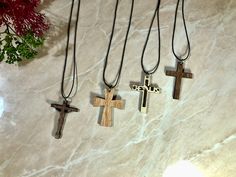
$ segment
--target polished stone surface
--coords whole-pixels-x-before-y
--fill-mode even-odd
[[[194,75],[194,79],[183,79],[181,97],[180,101],[172,100],[173,78],[165,76],[165,67],[175,67],[175,62],[171,50],[171,34],[176,0],[167,0],[162,2],[160,12],[161,17],[162,57],[159,69],[153,76],[153,82],[158,84],[162,89],[162,94],[151,94],[149,112],[146,116],[138,111],[139,93],[132,91],[129,86],[132,81],[139,82],[141,77],[140,56],[143,45],[156,1],[152,0],[135,0],[135,10],[129,38],[122,76],[117,92],[120,97],[126,100],[125,110],[114,109],[114,128],[105,128],[98,125],[99,108],[93,108],[91,101],[91,96],[103,94],[102,75],[103,64],[110,34],[115,1],[99,0],[90,0],[82,1],[78,35],[78,50],[77,54],[78,68],[78,93],[73,99],[73,106],[80,108],[80,113],[69,113],[65,126],[63,138],[59,140],[55,139],[52,135],[58,113],[50,107],[50,103],[58,101],[59,97],[61,73],[63,64],[66,35],[67,21],[70,5],[66,0],[44,0],[41,8],[47,14],[52,24],[45,46],[41,50],[37,60],[21,65],[9,65],[4,63],[0,64],[0,176],[5,177],[171,177],[181,176],[186,177],[235,177],[236,171],[236,79],[235,75],[236,71],[236,0],[192,0],[186,0],[186,18],[190,36],[192,49],[190,60],[186,64],[186,68],[190,68]],[[108,79],[112,79],[119,63],[123,40],[127,25],[130,5],[131,1],[121,0],[114,39],[108,68],[109,74]],[[157,32],[155,26],[146,53],[146,66],[150,68],[157,58]],[[184,51],[184,33],[180,32],[176,39],[177,51]],[[66,81],[71,81],[69,75]]]

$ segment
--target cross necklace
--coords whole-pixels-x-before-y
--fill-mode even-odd
[[[141,59],[141,65],[143,72],[144,76],[143,79],[142,84],[131,84],[131,90],[137,91],[141,91],[141,100],[139,110],[143,113],[147,113],[148,109],[149,92],[150,93],[159,93],[161,92],[161,88],[156,84],[155,85],[151,85],[151,75],[155,73],[159,66],[160,60],[160,47],[161,43],[160,36],[160,31],[159,14],[160,0],[158,0],[150,25],[146,39],[143,49]],[[159,42],[158,51],[158,57],[157,61],[155,65],[151,70],[147,70],[144,65],[144,56],[146,48],[152,28],[155,18],[156,17],[157,17],[157,21],[158,37],[158,44]]]
[[[181,85],[182,78],[193,78],[193,74],[190,72],[186,72],[184,68],[184,62],[189,58],[190,54],[190,43],[189,39],[186,25],[185,21],[184,12],[184,0],[182,0],[182,6],[181,11],[182,9],[182,15],[183,25],[186,37],[187,43],[186,56],[182,58],[177,55],[174,48],[174,42],[176,27],[177,16],[180,0],[178,0],[177,3],[175,12],[174,23],[173,31],[172,36],[172,52],[175,57],[177,60],[177,69],[176,71],[170,70],[166,70],[166,75],[169,76],[174,76],[175,78],[175,84],[173,94],[173,99],[180,99],[180,95]]]
[[[119,3],[120,0],[116,0],[115,10],[114,15],[112,29],[110,38],[106,55],[105,60],[103,71],[103,81],[106,87],[105,92],[105,98],[102,98],[97,96],[93,98],[93,106],[96,107],[103,107],[103,112],[102,117],[99,118],[98,122],[101,126],[110,127],[113,125],[112,113],[112,109],[114,108],[123,109],[124,107],[124,100],[117,100],[115,96],[114,97],[115,88],[117,87],[121,74],[124,59],[126,46],[128,38],[130,28],[132,19],[134,4],[134,0],[132,0],[131,5],[129,20],[125,38],[122,53],[122,55],[119,68],[115,78],[114,81],[109,83],[106,79],[106,71],[109,55],[110,50],[112,42],[115,26],[116,22],[116,18],[118,9]]]
[[[73,17],[74,0],[72,0],[71,8],[70,13],[68,24],[67,39],[65,54],[65,58],[62,75],[61,88],[61,95],[63,99],[63,104],[51,104],[51,107],[54,107],[56,110],[60,112],[60,116],[58,120],[57,129],[55,134],[55,138],[59,140],[62,136],[62,132],[64,127],[65,119],[66,114],[72,112],[78,112],[79,110],[78,108],[70,106],[70,104],[72,97],[76,95],[77,81],[77,71],[76,54],[76,50],[77,30],[79,17],[80,5],[80,0],[78,0],[78,4],[76,14],[76,19],[74,33],[73,53],[72,70],[72,82],[70,90],[68,94],[67,93],[66,95],[64,89],[65,85],[64,83],[66,70],[67,66],[67,62],[69,47],[70,34],[72,15]],[[72,93],[75,88],[74,94],[72,96]]]

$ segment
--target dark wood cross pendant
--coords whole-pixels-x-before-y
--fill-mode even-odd
[[[131,86],[131,89],[137,91],[141,91],[142,93],[142,100],[140,104],[140,111],[143,113],[147,113],[148,107],[148,93],[159,93],[161,92],[161,88],[157,85],[158,86],[151,86],[151,76],[149,75],[145,75],[143,82],[143,85],[135,85],[135,84]]]
[[[62,137],[62,133],[65,120],[65,116],[67,113],[74,112],[78,112],[79,110],[79,109],[75,107],[71,107],[68,102],[69,101],[63,101],[63,104],[62,105],[58,104],[51,104],[51,107],[53,107],[58,111],[60,112],[60,116],[58,120],[57,130],[55,136],[56,139],[60,139]]]
[[[186,72],[184,71],[184,67],[182,62],[178,62],[177,65],[177,71],[174,71],[166,70],[166,75],[169,76],[174,76],[175,78],[175,83],[173,95],[173,99],[178,99],[180,98],[181,82],[182,78],[193,78],[193,74],[190,72]]]
[[[104,107],[103,113],[102,116],[101,121],[98,122],[101,126],[110,127],[113,125],[112,120],[112,108],[124,109],[124,100],[115,100],[114,97],[114,89],[109,90],[105,89],[105,98],[95,97],[94,96],[93,102],[93,106],[96,107]]]

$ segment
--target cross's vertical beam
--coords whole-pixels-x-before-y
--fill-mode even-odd
[[[58,139],[60,139],[62,137],[62,133],[65,120],[65,112],[64,108],[62,108],[60,114],[60,116],[58,120],[57,129],[55,134],[55,138]]]
[[[147,109],[148,105],[147,106],[148,102],[148,88],[150,84],[150,76],[146,75],[145,76],[143,81],[143,85],[142,98],[140,109],[141,112],[143,113],[147,113]]]
[[[183,68],[183,64],[179,64],[181,63],[179,61],[177,65],[177,70],[176,74],[175,83],[173,95],[174,100],[175,99],[179,99],[181,86],[182,77],[182,73],[184,72]]]

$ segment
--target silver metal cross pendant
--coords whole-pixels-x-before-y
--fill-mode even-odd
[[[161,92],[161,88],[157,85],[155,85],[157,86],[151,85],[151,75],[145,75],[143,81],[143,85],[137,85],[135,84],[131,85],[131,90],[140,91],[142,92],[142,98],[140,104],[140,111],[143,113],[147,113],[148,109],[148,105],[149,95],[148,93],[159,93]]]

